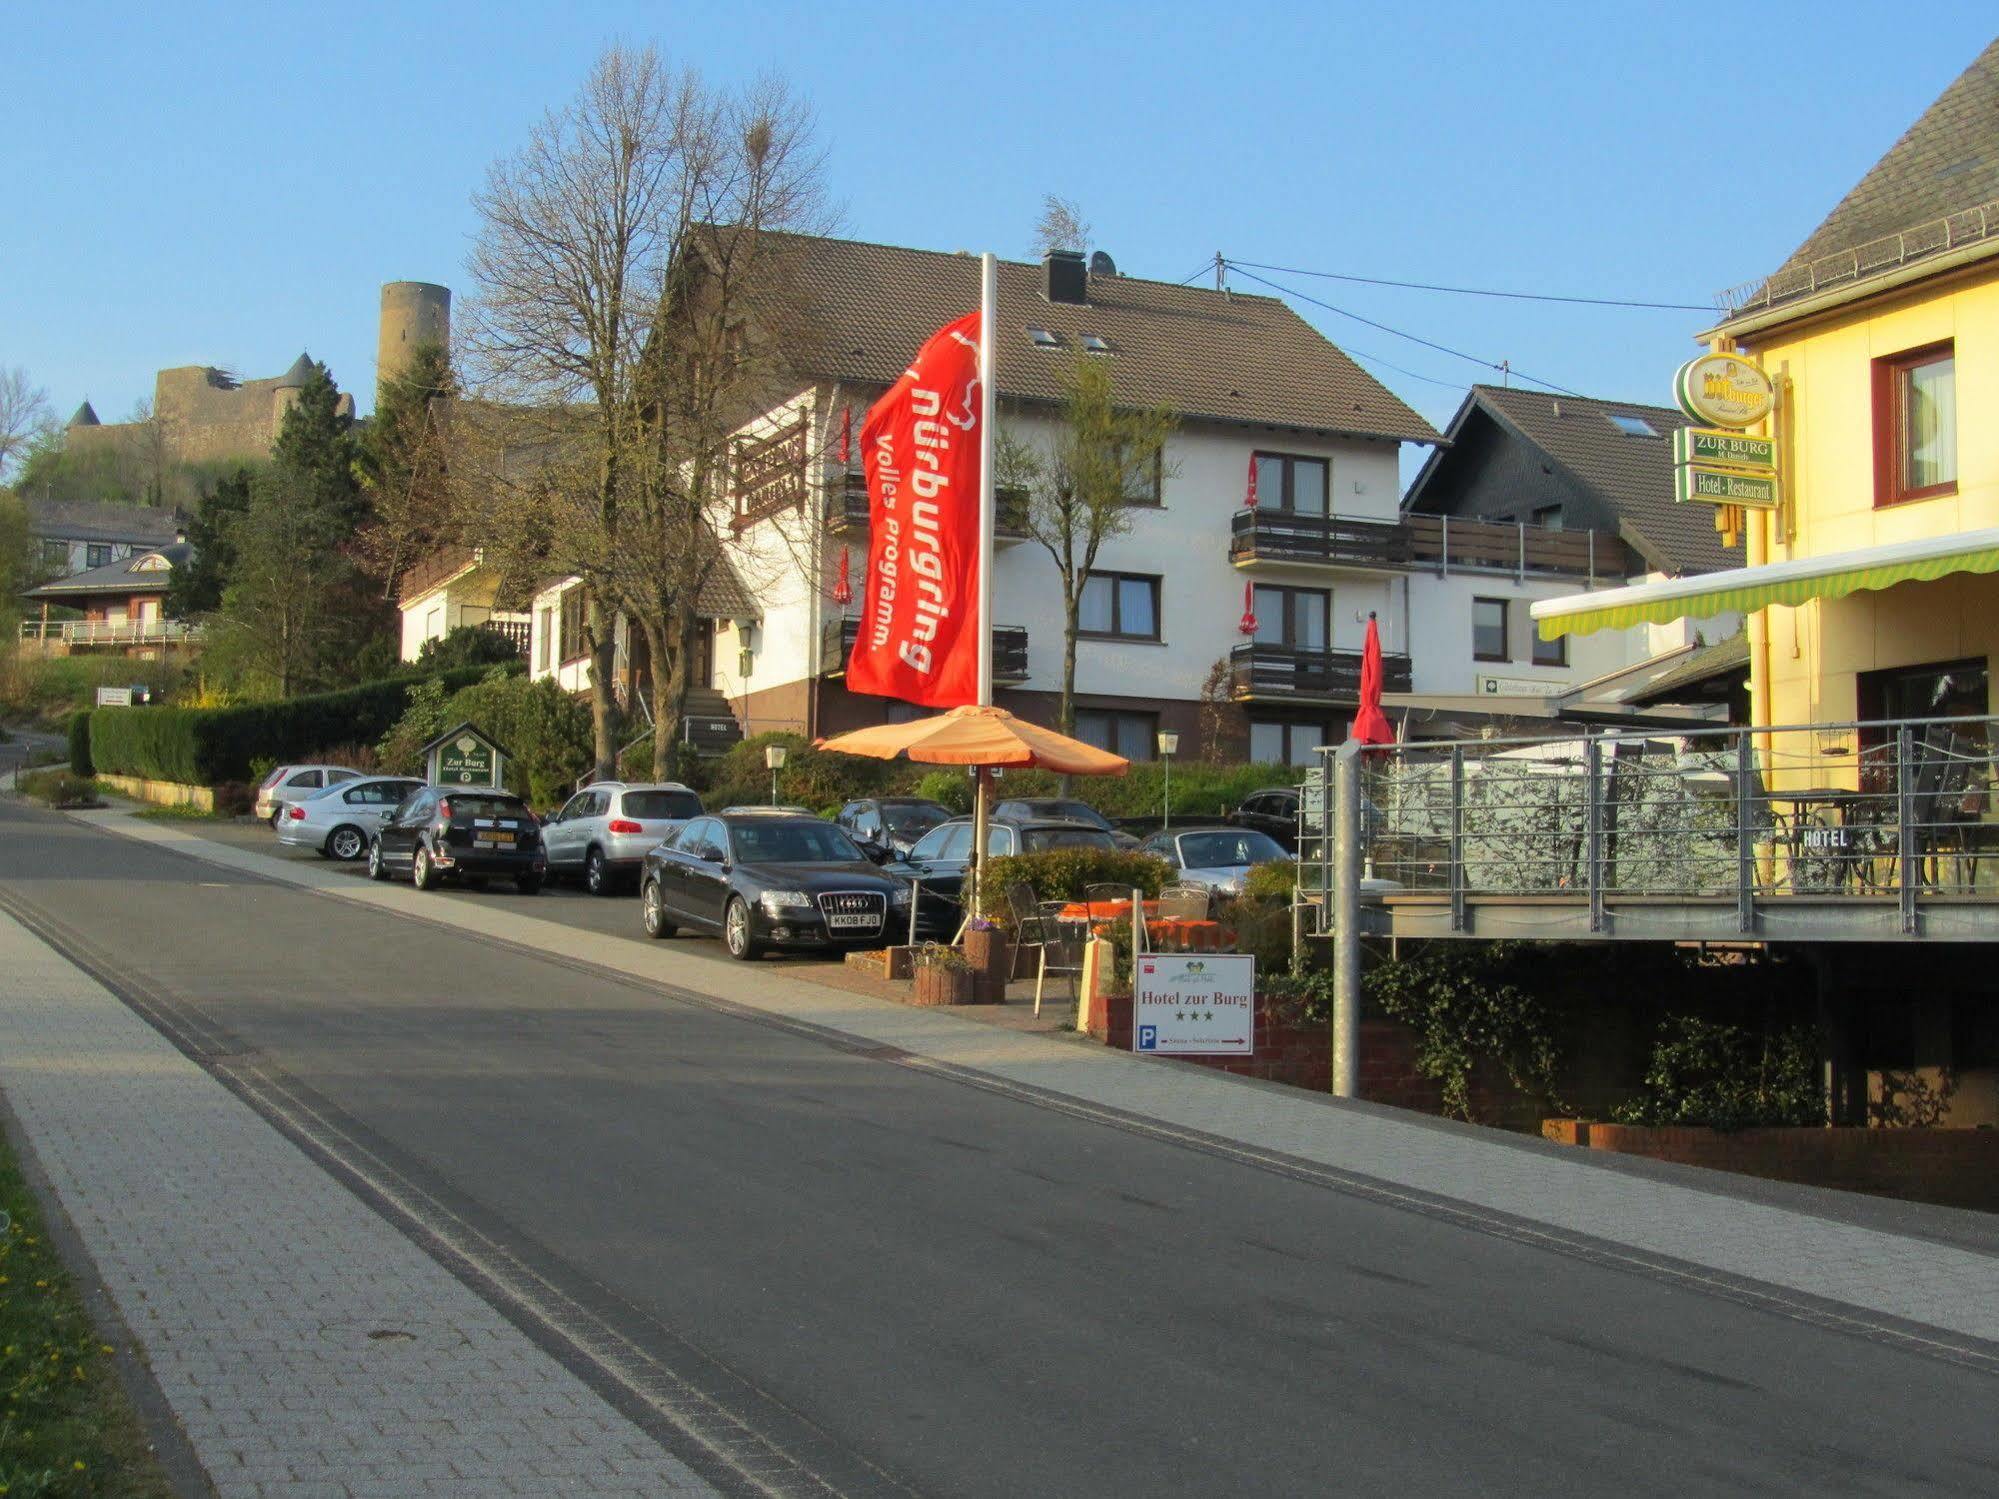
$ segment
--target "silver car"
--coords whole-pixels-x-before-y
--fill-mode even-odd
[[[362,772],[338,765],[278,765],[260,782],[254,806],[254,814],[260,820],[270,821],[275,826],[281,810],[289,804],[300,801],[331,785],[362,778]]]
[[[704,811],[698,794],[680,783],[639,784],[605,781],[583,787],[543,826],[542,837],[549,875],[578,874],[591,894],[606,895],[635,881],[647,852],[665,836]]]
[[[1142,851],[1165,859],[1173,868],[1178,882],[1203,886],[1224,894],[1240,895],[1249,869],[1261,863],[1287,859],[1291,856],[1270,836],[1258,831],[1236,827],[1203,827],[1155,832],[1143,842]]]
[[[380,828],[383,812],[392,809],[426,784],[419,779],[404,777],[366,777],[333,784],[282,807],[275,823],[279,843],[290,846],[311,848],[325,856],[343,861],[356,860],[366,854],[371,836]]]

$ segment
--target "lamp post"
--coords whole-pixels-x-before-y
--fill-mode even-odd
[[[1157,733],[1157,748],[1162,761],[1163,773],[1163,810],[1162,829],[1170,829],[1170,770],[1171,758],[1177,751],[1179,735],[1172,731],[1161,731]]]
[[[774,808],[778,803],[778,773],[786,762],[788,750],[786,746],[779,744],[772,744],[766,746],[765,757],[766,764],[771,773],[771,804]]]

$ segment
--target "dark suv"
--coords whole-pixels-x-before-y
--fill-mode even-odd
[[[417,791],[384,817],[369,846],[368,873],[376,881],[407,872],[418,890],[428,890],[450,878],[477,889],[488,878],[511,878],[523,894],[535,894],[542,886],[546,865],[537,817],[517,796],[498,790],[428,786]]]
[[[1231,825],[1259,831],[1274,839],[1286,853],[1296,853],[1300,797],[1297,788],[1279,788],[1260,790],[1245,799],[1226,820]]]

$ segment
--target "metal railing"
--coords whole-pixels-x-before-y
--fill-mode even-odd
[[[827,530],[833,534],[866,535],[871,523],[870,506],[863,473],[850,470],[832,480],[822,503],[822,520]],[[1024,491],[1002,487],[995,494],[995,539],[999,541],[1018,541],[1027,539],[1027,497]]]
[[[994,626],[993,631],[993,677],[996,682],[1015,683],[1025,680],[1028,675],[1028,631],[1022,626]],[[822,630],[819,665],[820,676],[843,677],[859,632],[860,620],[848,617],[825,621]]]
[[[24,643],[76,645],[133,645],[175,643],[200,639],[201,627],[174,620],[152,619],[148,620],[70,621],[23,621],[20,627],[20,640]]]
[[[1231,697],[1237,701],[1358,702],[1362,657],[1359,651],[1313,649],[1251,641],[1231,648],[1229,659]],[[1405,692],[1411,690],[1411,658],[1405,655],[1383,654],[1384,691]]]
[[[1446,574],[1455,569],[1524,575],[1553,573],[1595,580],[1599,574],[1620,577],[1629,571],[1623,542],[1607,533],[1414,513],[1389,521],[1240,507],[1231,514],[1230,558],[1233,563],[1275,562],[1402,570],[1420,567]]]
[[[1733,903],[1741,933],[1755,932],[1759,904],[1797,899],[1893,902],[1904,934],[1915,934],[1922,905],[1941,900],[1999,902],[1999,720],[1962,717],[1672,732],[1621,731],[1554,739],[1510,739],[1404,744],[1364,756],[1359,841],[1367,873],[1394,892],[1449,901],[1452,931],[1463,931],[1468,902],[1497,899],[1587,903],[1592,931],[1621,900]],[[1315,773],[1301,802],[1301,858],[1308,870],[1330,866],[1333,830],[1324,776]]]
[[[1730,288],[1715,295],[1718,309],[1725,319],[1840,286],[1999,234],[1999,200],[1994,200],[1812,261],[1783,268],[1766,278]]]

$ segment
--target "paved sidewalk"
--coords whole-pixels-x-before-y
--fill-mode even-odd
[[[486,1496],[511,1494],[696,1495],[715,1491],[351,1194],[127,1007],[17,924],[0,915],[0,1087],[218,1492],[224,1496]]]
[[[1961,1337],[1999,1343],[1999,1257],[1619,1170],[1574,1153],[1436,1125],[1381,1107],[1243,1083],[1183,1066],[963,1021],[949,1015],[865,998],[771,965],[755,969],[756,982],[666,944],[615,938],[520,914],[518,904],[433,900],[405,886],[359,882],[328,867],[287,863],[118,813],[82,814],[89,822],[232,869],[579,961],[779,1018],[818,1026],[990,1080],[1306,1162],[1624,1248],[1852,1308],[1856,1313],[1932,1327]]]

